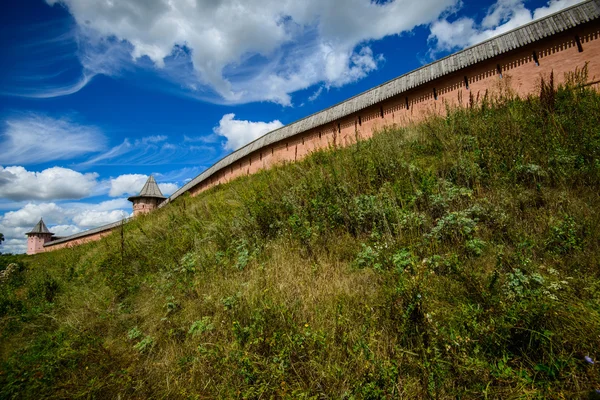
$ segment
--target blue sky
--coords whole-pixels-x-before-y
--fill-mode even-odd
[[[318,111],[446,55],[573,4],[578,0],[499,0],[495,1],[443,0],[302,0],[65,0],[9,0],[4,2],[0,22],[0,229],[7,239],[0,252],[25,252],[25,234],[42,216],[53,232],[64,236],[127,217],[132,212],[126,196],[137,193],[149,174],[154,174],[164,193],[168,194],[227,154],[271,130]]]

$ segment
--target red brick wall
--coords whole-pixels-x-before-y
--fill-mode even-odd
[[[520,96],[536,94],[541,77],[548,77],[552,71],[556,83],[564,82],[564,74],[588,64],[589,82],[597,87],[600,79],[600,27],[597,21],[592,22],[539,41],[505,54],[442,77],[353,114],[260,149],[218,172],[189,190],[192,196],[219,184],[225,183],[240,176],[244,176],[279,163],[297,161],[314,151],[332,146],[348,146],[361,139],[367,139],[377,131],[387,126],[405,126],[419,121],[432,113],[443,115],[446,111],[446,105],[457,106],[468,104],[470,94],[476,99],[497,92],[507,85]],[[47,248],[52,250],[99,239],[111,231],[100,233]],[[583,51],[579,51],[575,37],[578,35]],[[535,52],[539,65],[534,60]]]
[[[216,174],[218,179],[211,178],[190,189],[190,194],[195,195],[217,184],[224,183],[243,175],[251,174],[278,163],[296,161],[316,150],[334,146],[346,146],[370,137],[378,130],[391,125],[405,126],[421,120],[432,113],[444,115],[448,106],[459,106],[468,104],[471,94],[475,100],[496,93],[508,87],[521,96],[538,93],[540,77],[548,78],[552,71],[556,83],[564,82],[564,74],[588,64],[590,83],[600,81],[600,28],[596,21],[520,48],[516,50],[442,77],[346,117],[284,140],[252,153]],[[584,52],[579,51],[575,38],[578,35]],[[538,65],[534,60],[534,51],[537,57]]]
[[[119,228],[113,228],[93,234],[87,236],[81,237],[65,242],[45,247],[40,252],[47,252],[65,248],[68,248],[80,245],[86,243],[99,240],[108,235],[114,230]]]

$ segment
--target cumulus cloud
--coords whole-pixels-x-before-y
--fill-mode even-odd
[[[111,75],[121,73],[129,63],[142,68],[148,60],[159,75],[175,83],[190,95],[230,103],[268,100],[286,105],[291,103],[290,94],[320,82],[328,86],[340,86],[360,79],[376,68],[382,56],[373,54],[368,42],[411,30],[416,26],[433,22],[446,10],[457,4],[459,0],[392,0],[384,2],[365,0],[308,0],[300,2],[293,0],[225,0],[216,2],[212,0],[152,0],[97,1],[93,0],[46,0],[51,6],[59,3],[66,6],[76,21],[80,57],[86,79],[99,73]]]
[[[29,114],[6,120],[6,128],[0,135],[0,163],[5,165],[24,164],[37,164],[50,161],[71,159],[82,155],[100,151],[105,147],[106,139],[99,129],[95,127],[82,125],[66,119],[58,119],[36,114]]]
[[[56,235],[54,236],[62,237],[69,236],[80,232],[83,230],[79,227],[74,225],[54,225],[56,226],[52,226],[52,232]]]
[[[283,125],[278,119],[271,122],[254,122],[243,120],[234,120],[235,114],[231,113],[223,116],[218,126],[213,129],[215,133],[226,138],[225,149],[230,150],[236,150],[248,143],[273,130],[282,127]]]
[[[109,195],[112,197],[127,195],[137,195],[143,187],[148,178],[148,175],[138,174],[124,174],[110,180],[110,186]],[[178,189],[178,185],[174,183],[161,183],[157,183],[162,193],[166,196],[171,194]]]
[[[113,197],[121,196],[126,195],[134,195],[138,194],[141,189],[146,181],[148,177],[146,175],[138,174],[125,174],[110,180],[110,186],[109,195]]]
[[[479,24],[473,18],[463,17],[451,22],[446,19],[441,19],[431,24],[429,40],[434,46],[431,52],[432,55],[442,51],[450,51],[460,48],[471,46],[516,28],[532,21],[581,2],[583,0],[551,0],[544,6],[532,11],[525,7],[523,0],[499,0],[490,7],[486,15]]]
[[[42,217],[50,230],[58,236],[67,236],[81,231],[117,221],[130,216],[131,204],[125,199],[115,199],[94,204],[90,203],[71,203],[57,204],[53,202],[45,203],[29,203],[14,211],[6,212],[0,219],[0,229],[8,243],[10,239],[10,245],[3,244],[1,252],[25,253],[27,240],[25,233],[31,230]]]
[[[176,184],[172,183],[158,183],[158,185],[163,195],[168,196],[175,192],[180,187]]]
[[[0,198],[4,198],[12,200],[48,200],[71,199],[80,199],[89,196],[92,192],[97,184],[98,173],[89,173],[83,174],[71,169],[56,167],[46,169],[40,172],[27,171],[24,167],[20,166],[4,167],[0,166]]]
[[[124,210],[102,211],[95,210],[86,210],[77,215],[73,217],[73,221],[78,227],[82,227],[88,229],[111,223],[117,221],[121,220],[130,216],[130,214]]]

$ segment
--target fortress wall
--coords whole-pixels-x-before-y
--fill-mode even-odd
[[[315,151],[326,148],[348,146],[370,137],[377,131],[390,126],[404,126],[421,121],[430,114],[445,115],[448,106],[467,106],[471,95],[476,101],[488,94],[498,93],[504,87],[508,87],[522,97],[539,92],[539,82],[543,76],[546,80],[553,71],[556,84],[564,82],[564,75],[588,64],[589,84],[600,87],[600,21],[594,16],[579,25],[569,21],[569,12],[563,12],[518,29],[518,33],[508,33],[495,39],[462,51],[431,66],[414,71],[396,80],[387,83],[324,111],[288,126],[288,131],[274,131],[230,155],[232,161],[228,164],[227,157],[175,193],[169,200],[162,203],[161,208],[186,191],[194,196],[210,188],[282,163],[298,161]],[[109,229],[58,244],[46,247],[46,251],[73,246],[102,238],[118,227],[114,225]],[[379,98],[383,92],[404,85],[410,88],[354,112],[344,113],[371,99]],[[548,24],[557,24],[556,17],[565,25],[576,26],[537,40]],[[600,11],[600,1],[596,0],[572,7],[575,14],[592,10]],[[456,68],[456,63],[464,64],[467,59],[483,60],[462,68]],[[327,120],[329,116],[337,113],[344,116],[316,125],[314,120]],[[420,80],[427,82],[411,88],[411,82]],[[437,74],[438,78],[427,80],[427,74]],[[483,53],[500,55],[489,58]],[[446,73],[440,72],[445,70],[454,71]],[[274,137],[282,139],[273,142]]]
[[[563,83],[565,74],[581,68],[588,63],[589,83],[595,82],[600,75],[600,29],[597,22],[593,22],[525,46],[439,78],[344,117],[285,139],[255,151],[235,162],[230,166],[218,172],[219,179],[207,179],[188,190],[193,196],[218,184],[225,183],[241,176],[248,175],[280,163],[298,161],[315,151],[329,147],[348,146],[370,137],[377,131],[390,126],[404,126],[421,121],[431,114],[445,115],[448,107],[467,106],[471,95],[476,100],[481,100],[486,95],[498,94],[504,87],[508,87],[521,97],[538,94],[540,78],[548,79],[553,71],[556,84]],[[583,52],[579,51],[575,36],[579,36]]]
[[[99,240],[107,236],[113,232],[111,231],[118,229],[118,227],[112,227],[102,231],[98,232],[88,235],[80,237],[68,241],[60,242],[62,243],[53,244],[50,242],[44,247],[43,252],[47,252],[61,249],[74,247],[82,244]]]

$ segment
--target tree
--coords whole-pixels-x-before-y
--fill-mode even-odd
[[[5,239],[3,233],[0,233],[0,246]],[[1,251],[0,254],[2,254]]]

